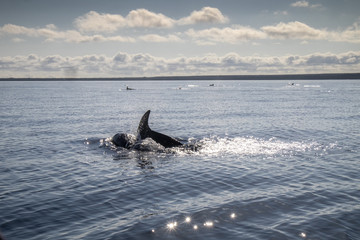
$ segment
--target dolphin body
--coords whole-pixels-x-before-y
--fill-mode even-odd
[[[180,146],[184,145],[183,144],[173,138],[158,132],[151,130],[148,124],[149,114],[150,116],[150,110],[148,110],[143,116],[140,121],[137,132],[138,138],[136,139],[134,135],[122,133],[118,133],[113,136],[112,141],[116,146],[124,147],[129,149],[134,147],[136,144],[138,139],[139,140],[143,140],[147,138],[150,138],[159,144],[165,147],[166,148],[170,148]]]

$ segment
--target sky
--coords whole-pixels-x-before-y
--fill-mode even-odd
[[[8,0],[0,0],[0,78],[20,77],[24,78],[105,77],[133,77],[207,75],[338,73],[349,73],[360,72],[360,0],[180,0]]]

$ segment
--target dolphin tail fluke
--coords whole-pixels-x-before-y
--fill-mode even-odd
[[[149,114],[150,116],[150,110],[148,110],[143,116],[140,121],[138,128],[138,136],[142,139],[148,138],[149,137],[153,139],[156,142],[160,144],[166,148],[178,146],[180,146],[183,144],[173,138],[163,134],[151,130],[148,124]]]

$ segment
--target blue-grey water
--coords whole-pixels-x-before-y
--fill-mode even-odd
[[[6,239],[232,239],[360,239],[360,80],[296,81],[294,85],[280,81],[208,81],[30,82],[0,82],[0,231]],[[168,151],[159,148],[148,151],[127,150],[113,147],[108,139],[118,132],[135,133],[140,119],[149,108],[151,112],[149,123],[152,129],[188,142],[200,144],[198,151],[175,149]],[[126,91],[126,85],[137,90]]]

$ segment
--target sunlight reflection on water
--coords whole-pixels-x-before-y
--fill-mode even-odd
[[[205,138],[199,141],[201,146],[197,154],[210,156],[233,155],[243,156],[256,155],[290,155],[315,149],[321,145],[315,142],[286,142],[273,138],[267,140],[253,137],[239,137],[231,138],[227,137],[225,138],[214,137],[210,138]]]

